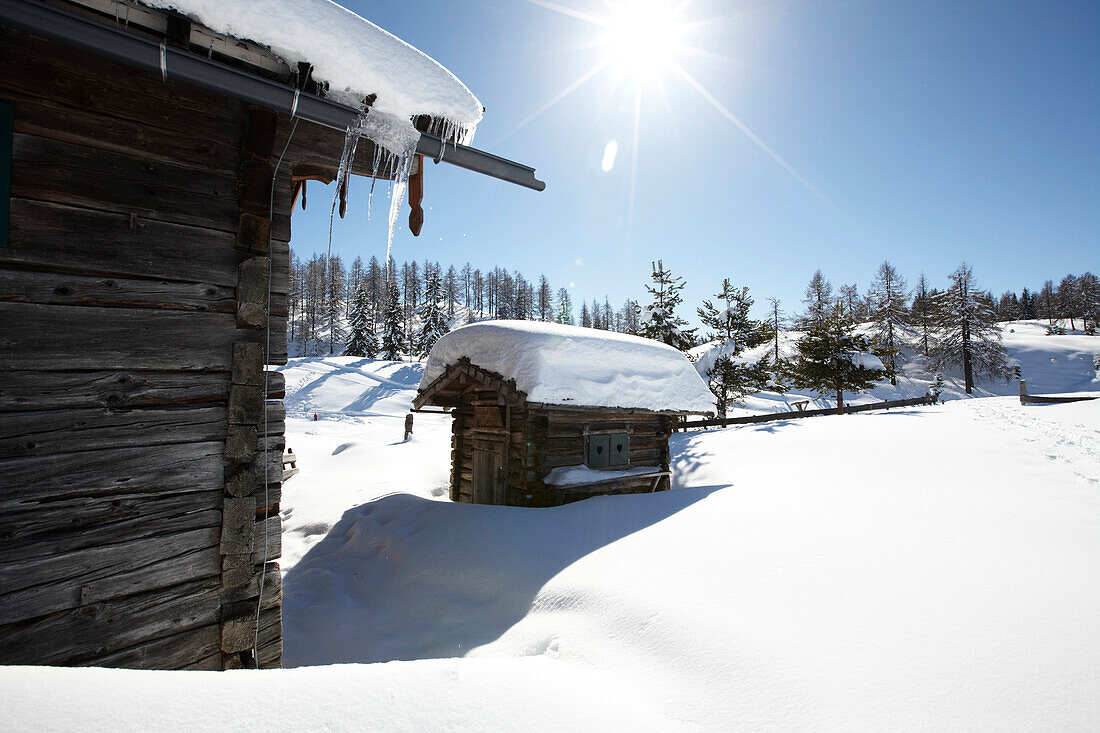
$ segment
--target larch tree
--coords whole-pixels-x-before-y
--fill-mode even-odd
[[[844,408],[844,391],[857,392],[873,387],[875,382],[885,376],[885,371],[876,367],[877,358],[868,353],[870,345],[866,338],[856,334],[842,303],[838,303],[818,318],[812,328],[798,341],[798,355],[791,369],[791,376],[796,387],[815,390],[822,396],[835,395],[838,411],[842,413]]]
[[[919,341],[920,347],[925,357],[930,356],[930,334],[935,322],[934,313],[935,291],[929,289],[926,277],[922,271],[914,288],[912,302],[910,310],[910,322],[920,331]]]
[[[553,294],[549,282],[545,276],[540,276],[537,298],[537,308],[539,320],[548,322],[554,319]]]
[[[896,385],[897,365],[903,343],[904,328],[908,321],[909,312],[907,308],[908,294],[905,281],[888,261],[884,261],[880,266],[868,292],[867,302],[875,339],[880,347],[880,355],[884,356],[888,375],[892,385]]]
[[[858,323],[864,320],[865,313],[868,303],[860,296],[858,284],[854,284],[841,285],[838,289],[840,300],[844,303],[848,316],[853,323]]]
[[[823,275],[819,268],[813,275],[804,292],[803,303],[807,309],[798,320],[797,326],[803,330],[809,330],[821,322],[828,320],[833,308],[832,285]]]
[[[1005,377],[1010,373],[1006,351],[1000,342],[1001,337],[992,300],[982,291],[978,290],[973,272],[964,262],[950,277],[951,286],[936,298],[936,328],[932,345],[933,368],[937,370],[947,366],[962,367],[966,394],[972,394],[976,376]]]

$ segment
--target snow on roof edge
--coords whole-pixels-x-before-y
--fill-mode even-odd
[[[436,343],[426,363],[420,390],[424,390],[449,368],[464,357],[477,367],[514,381],[517,389],[525,393],[529,403],[572,409],[614,409],[686,414],[714,414],[713,396],[688,359],[678,350],[656,341],[614,332],[532,321],[493,320],[469,324],[447,334]]]
[[[376,95],[370,111],[392,119],[408,133],[419,136],[411,120],[422,115],[434,119],[431,131],[454,143],[469,144],[483,115],[482,103],[455,75],[421,50],[331,0],[266,0],[260,3],[249,0],[138,0],[145,5],[160,9],[172,9],[217,32],[261,44],[290,65],[305,61],[313,66],[313,78],[329,83],[328,97],[361,109],[365,96]],[[381,139],[379,143],[391,149],[397,143]],[[409,136],[398,135],[395,141]]]

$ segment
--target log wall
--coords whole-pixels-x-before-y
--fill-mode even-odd
[[[505,457],[506,503],[517,506],[553,506],[599,494],[634,493],[654,491],[654,476],[632,477],[591,486],[575,486],[565,490],[544,484],[542,480],[553,468],[584,464],[584,433],[586,428],[591,431],[622,431],[630,433],[630,466],[657,466],[666,472],[670,467],[669,438],[675,421],[674,417],[650,413],[595,409],[549,409],[527,405],[504,406],[496,393],[489,390],[475,390],[464,394],[460,405],[453,410],[450,496],[454,502],[473,503],[473,453],[474,449],[493,450],[500,445]],[[669,479],[663,476],[657,483],[657,491],[669,488]]]
[[[220,669],[253,665],[252,648],[257,638],[260,667],[281,665],[279,502],[283,437],[282,379],[263,365],[285,363],[291,168],[315,153],[293,144],[275,182],[276,214],[269,216],[272,174],[291,122],[275,114],[5,28],[0,30],[0,100],[15,107],[10,247],[0,249],[0,618],[0,664],[96,665],[141,668]],[[261,580],[264,601],[256,626]]]

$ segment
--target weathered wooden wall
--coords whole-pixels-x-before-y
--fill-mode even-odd
[[[463,395],[462,403],[453,410],[450,498],[454,501],[468,503],[474,501],[473,480],[473,452],[475,448],[492,449],[497,441],[503,441],[507,486],[507,503],[520,506],[549,506],[602,493],[630,493],[653,490],[653,476],[632,477],[594,487],[574,487],[567,491],[543,484],[542,480],[553,468],[584,464],[584,431],[630,431],[630,465],[635,466],[657,466],[667,471],[670,464],[668,440],[676,418],[650,413],[595,409],[588,410],[535,408],[528,405],[500,406],[498,395],[490,390],[474,390]],[[662,478],[658,488],[669,488],[668,478]],[[494,428],[499,430],[499,436],[493,434]]]
[[[271,175],[290,122],[238,102],[7,29],[0,29],[0,99],[15,106],[10,241],[0,258],[0,663],[211,669],[250,665],[261,577],[265,595],[258,634],[260,666],[280,665],[281,635],[278,510],[283,444],[282,379],[262,366],[284,363],[290,226],[290,167],[279,170],[275,216],[268,220]],[[295,148],[283,166],[308,157]],[[275,241],[268,252],[268,226]]]

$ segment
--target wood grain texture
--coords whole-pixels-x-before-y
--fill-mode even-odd
[[[233,248],[233,236],[225,232],[199,226],[189,226],[131,216],[130,212],[100,211],[82,207],[12,197],[11,205],[10,247],[0,250],[0,262],[18,263],[46,270],[102,277],[143,277],[179,282],[202,283],[231,288],[236,286],[237,267],[247,256]]]
[[[213,229],[234,234],[237,224],[236,181],[235,177],[66,142],[17,133],[13,137],[13,167],[11,196],[135,215],[143,218]]]
[[[207,655],[209,629],[215,629],[220,609],[219,587],[215,579],[207,579],[113,601],[93,603],[16,626],[4,628],[0,636],[0,664],[38,664],[115,666],[154,669],[183,667]],[[198,638],[185,632],[206,629]]]
[[[225,403],[228,393],[228,373],[149,372],[126,370],[76,372],[8,371],[0,382],[0,412],[91,408],[128,409],[151,407],[184,406],[205,403]],[[269,394],[274,397],[285,393],[285,383],[278,372],[279,380],[269,380]]]
[[[90,451],[81,453],[14,459],[0,462],[0,517],[10,512],[36,510],[40,504],[66,500],[85,500],[94,497],[120,497],[147,492],[191,491],[222,487],[224,479],[224,442],[208,442]]]
[[[222,526],[222,491],[217,489],[168,491],[153,488],[145,491],[37,503],[27,510],[0,514],[0,564],[80,550],[125,540],[139,539],[168,533]]]
[[[20,560],[0,565],[0,625],[107,600],[172,586],[188,581],[220,575],[221,567],[217,548],[220,532],[218,527],[132,540],[45,557]]]
[[[113,277],[89,277],[64,273],[40,272],[0,268],[0,301],[65,305],[163,309],[191,311],[233,313],[236,303],[233,290],[227,287],[210,284]]]
[[[117,411],[100,408],[9,413],[0,423],[0,459],[108,449],[224,440],[226,432],[226,409],[219,407],[188,407],[168,409],[153,408]]]
[[[236,328],[233,315],[228,314],[113,308],[79,307],[22,303],[0,303],[0,323],[20,323],[19,329],[5,329],[0,335],[0,369],[11,370],[138,369],[184,371],[229,371],[233,344],[238,341],[261,341],[264,332],[242,332]],[[285,320],[282,325],[272,322],[273,343],[285,330]],[[286,349],[284,336],[280,351],[284,362]]]

